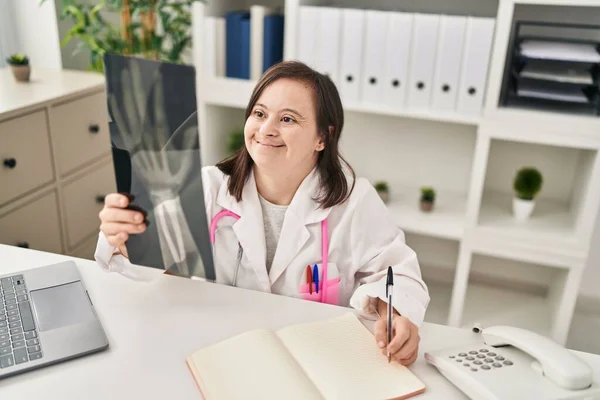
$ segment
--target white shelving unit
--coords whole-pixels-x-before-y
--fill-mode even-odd
[[[473,323],[516,325],[542,333],[564,345],[566,341],[583,271],[589,252],[591,235],[600,205],[600,118],[502,107],[499,98],[513,23],[516,17],[559,18],[566,15],[590,19],[600,15],[600,0],[450,0],[442,4],[438,1],[336,0],[321,2],[314,0],[257,0],[256,4],[281,7],[285,14],[284,55],[285,60],[296,59],[300,7],[305,5],[493,17],[496,21],[483,110],[479,116],[391,108],[384,104],[345,103],[346,119],[341,142],[343,153],[359,175],[374,181],[387,180],[391,187],[391,200],[388,206],[394,220],[406,232],[409,245],[415,244],[432,296],[432,303],[426,319],[455,326],[468,326]],[[254,2],[250,0],[209,1],[205,4],[194,4],[194,61],[197,67],[197,87],[203,164],[214,164],[226,155],[227,134],[244,125],[244,111],[256,82],[203,75],[202,21],[204,16],[222,16],[229,11],[249,8]],[[517,169],[525,165],[536,165],[544,174],[544,186],[531,219],[525,223],[516,223],[512,216],[512,180]],[[422,213],[418,206],[418,187],[432,185],[439,192],[433,213]],[[480,282],[480,277],[529,288],[525,293],[496,288]],[[436,276],[450,277],[445,284],[438,282]]]

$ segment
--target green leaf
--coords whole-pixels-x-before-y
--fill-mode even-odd
[[[178,62],[180,61],[181,54],[191,40],[189,37],[187,37],[177,43],[174,43],[173,47],[170,52],[169,56],[171,60]]]
[[[94,21],[102,21],[101,17],[99,15],[99,11],[103,9],[105,5],[104,1],[101,1],[101,2],[94,6],[91,10],[89,14],[89,20],[93,22]]]

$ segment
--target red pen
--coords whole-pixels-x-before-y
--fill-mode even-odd
[[[306,280],[309,287],[309,293],[312,294],[312,285],[313,281],[312,277],[312,273],[310,265],[307,266]]]

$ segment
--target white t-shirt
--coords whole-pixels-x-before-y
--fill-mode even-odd
[[[259,199],[261,204],[265,234],[266,248],[266,262],[267,272],[270,272],[272,262],[274,257],[281,232],[283,222],[288,206],[277,205],[269,202],[259,195]]]

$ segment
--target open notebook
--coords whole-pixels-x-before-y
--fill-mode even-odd
[[[425,386],[408,368],[393,362],[388,364],[387,359],[376,346],[373,336],[351,312],[344,316],[322,322],[291,326],[275,332],[267,330],[255,330],[239,335],[198,351],[187,358],[187,363],[205,399],[301,399],[305,400],[320,399],[403,399],[424,392]]]

